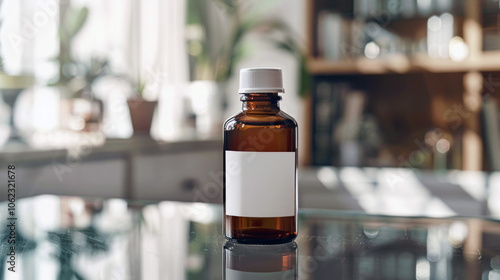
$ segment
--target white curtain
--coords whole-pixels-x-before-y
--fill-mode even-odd
[[[57,36],[58,15],[59,15],[57,0],[4,0],[1,1],[0,20],[1,31],[0,34],[0,54],[3,60],[3,67],[5,72],[11,75],[28,74],[33,74],[38,80],[45,81],[54,77],[57,73],[57,64],[50,60],[57,56],[58,45]]]
[[[181,128],[183,120],[183,93],[189,78],[188,69],[188,62],[184,34],[186,7],[186,0],[150,0],[146,1],[134,0],[125,1],[121,0],[96,1],[84,0],[73,0],[75,5],[87,6],[89,10],[89,18],[85,25],[72,44],[75,56],[83,60],[88,60],[91,56],[107,57],[110,61],[113,71],[126,75],[136,82],[146,82],[144,94],[146,99],[154,100],[158,99],[159,103],[153,123],[153,136],[165,140],[175,140],[181,136]],[[129,130],[124,135],[123,130],[111,133],[116,137],[127,137]],[[128,116],[110,116],[122,122],[128,120]],[[114,125],[112,127],[123,127]]]
[[[184,117],[184,91],[186,90],[189,79],[188,59],[186,49],[185,31],[184,33],[186,18],[186,0],[158,0],[158,11],[161,11],[158,17],[159,31],[159,48],[158,67],[161,79],[159,102],[156,119],[153,125],[153,136],[165,140],[177,139],[181,137],[182,129],[182,124]]]
[[[131,70],[139,72],[129,74],[139,76],[146,84],[144,94],[146,99],[158,99],[159,103],[153,122],[152,134],[155,138],[165,140],[175,140],[181,137],[184,116],[183,107],[183,93],[189,78],[187,55],[184,35],[186,8],[186,0],[151,0],[147,1],[131,0],[131,19],[129,49]]]

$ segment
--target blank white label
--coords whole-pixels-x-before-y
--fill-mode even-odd
[[[226,215],[245,217],[279,217],[294,216],[296,211],[296,200],[295,196],[296,188],[296,159],[295,152],[255,152],[225,151],[226,163],[226,168],[225,172],[226,184],[225,190],[226,200]]]

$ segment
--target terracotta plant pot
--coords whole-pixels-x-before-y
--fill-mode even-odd
[[[148,101],[140,99],[131,99],[127,101],[131,118],[133,128],[134,132],[134,135],[142,134],[142,135],[150,133],[154,111],[157,105],[158,101]]]

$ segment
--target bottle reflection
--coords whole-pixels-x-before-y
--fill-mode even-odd
[[[225,242],[224,247],[223,261],[224,280],[281,280],[286,279],[288,280],[297,279],[297,244],[294,242],[276,245],[252,245],[238,244],[231,242]]]

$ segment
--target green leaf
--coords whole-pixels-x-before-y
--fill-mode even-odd
[[[275,41],[274,43],[277,48],[288,52],[294,55],[295,55],[295,51],[293,47],[289,44],[285,42],[281,41]]]
[[[300,57],[299,68],[299,96],[301,97],[305,97],[309,93],[311,85],[311,77],[307,67],[307,61],[305,56],[301,55]]]
[[[233,0],[214,0],[214,2],[224,9],[229,12],[233,12],[236,11],[237,7],[237,1]]]
[[[74,9],[71,13],[67,18],[67,33],[70,38],[73,38],[80,31],[87,19],[88,15],[89,12],[87,7],[83,7],[75,11]]]

